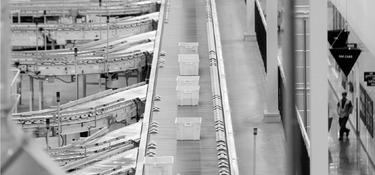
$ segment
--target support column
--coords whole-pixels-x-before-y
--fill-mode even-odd
[[[22,74],[19,74],[19,81],[17,83],[17,94],[21,95],[20,96],[19,100],[18,105],[22,105]]]
[[[314,0],[310,2],[310,36],[311,70],[310,78],[311,86],[311,132],[311,141],[310,174],[328,175],[328,131],[328,83],[327,79],[328,69],[327,61],[328,59],[327,42],[327,0]]]
[[[105,90],[109,89],[109,87],[112,83],[111,79],[108,73],[107,72],[105,79]]]
[[[256,38],[255,27],[255,18],[254,13],[255,15],[254,7],[255,3],[254,0],[246,0],[246,20],[245,25],[246,23],[246,29],[244,35],[244,40],[250,41],[248,40],[254,40]]]
[[[30,85],[29,86],[30,90],[29,97],[30,95],[29,102],[29,111],[32,111],[33,109],[34,93],[34,80],[32,76],[29,76],[29,81]]]
[[[139,84],[142,80],[142,73],[143,75],[142,71],[142,67],[140,65],[137,70],[137,81]]]
[[[76,74],[76,98],[78,101],[79,97],[79,74]]]
[[[98,78],[99,76],[98,81],[99,89],[101,89],[101,83],[102,85],[101,78],[101,74],[99,74]]]
[[[276,100],[278,97],[278,77],[277,72],[278,74],[277,67],[278,45],[277,22],[277,1],[267,1],[266,11],[267,17],[267,66],[266,85],[267,93],[265,109],[264,113],[264,117],[265,121],[280,121],[279,113],[278,108],[278,100]]]
[[[129,78],[129,74],[126,70],[125,73],[125,80],[126,86],[129,86],[129,82],[128,84]]]
[[[44,106],[43,97],[45,96],[43,95],[44,93],[43,80],[39,80],[39,95],[38,100],[39,100],[38,102],[39,110],[42,110]]]
[[[86,96],[87,92],[86,94],[87,90],[87,84],[86,77],[87,75],[86,74],[82,74],[82,79],[83,93],[82,91],[83,97],[87,97]]]
[[[22,23],[21,22],[21,17],[20,13],[22,12],[18,11],[17,15],[18,13],[18,24]]]

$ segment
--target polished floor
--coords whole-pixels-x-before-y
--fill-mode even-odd
[[[274,174],[283,175],[286,173],[285,168],[285,142],[281,123],[268,123],[263,121],[264,88],[265,78],[263,65],[256,40],[250,41],[244,41],[243,37],[245,26],[245,4],[243,0],[216,0],[218,16],[225,67],[228,89],[228,93],[232,116],[232,120],[239,167],[239,174],[244,175],[249,175],[253,173],[253,127],[260,129],[256,138],[256,158],[255,173],[258,175],[265,175]]]
[[[375,168],[373,162],[369,158],[361,142],[355,134],[355,128],[350,120],[347,124],[347,128],[351,129],[351,131],[348,139],[344,139],[343,141],[338,141],[338,131],[339,129],[338,118],[335,112],[338,99],[343,89],[340,82],[335,74],[333,66],[329,68],[329,80],[330,84],[329,95],[329,102],[330,114],[334,116],[329,134],[329,175],[375,175]],[[351,116],[351,120],[356,117],[354,112]]]

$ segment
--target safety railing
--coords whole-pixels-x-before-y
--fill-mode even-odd
[[[145,108],[144,117],[142,122],[141,137],[137,158],[136,165],[136,175],[143,175],[144,166],[144,162],[146,154],[147,148],[147,144],[149,140],[149,134],[148,136],[150,126],[152,119],[152,110],[154,101],[155,89],[157,81],[158,65],[161,48],[161,46],[165,16],[166,4],[166,0],[161,0],[161,3],[159,15],[159,20],[157,28],[156,38],[155,39],[154,46],[153,59],[151,65],[151,69],[149,79],[146,79],[146,82],[148,82],[148,87],[146,97],[146,101]]]
[[[306,130],[304,124],[302,117],[298,111],[297,106],[295,107],[296,117],[294,120],[298,120],[295,122],[298,123],[299,129],[297,134],[299,138],[298,140],[302,140],[302,142],[300,142],[300,149],[301,153],[299,159],[301,162],[301,171],[304,174],[308,175],[310,171],[310,140]],[[283,112],[283,98],[287,98],[284,95],[285,91],[286,77],[283,70],[281,66],[280,60],[279,59],[278,74],[278,93],[279,109],[283,126],[284,130],[284,134],[286,130],[285,117],[286,117]]]
[[[219,28],[218,19],[215,0],[207,0],[208,12],[208,19],[207,26],[208,40],[210,67],[210,71],[212,92],[213,110],[215,120],[216,142],[217,149],[218,167],[218,174],[223,175],[238,175],[238,167],[237,158],[234,140],[230,109],[228,95],[224,65],[220,35]]]
[[[264,65],[266,72],[267,70],[267,30],[267,25],[266,21],[265,16],[260,3],[259,0],[255,0],[254,8],[255,14],[255,27],[256,37],[258,45],[260,52]]]

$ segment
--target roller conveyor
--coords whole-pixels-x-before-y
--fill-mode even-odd
[[[106,44],[102,40],[77,46],[79,52],[77,52],[77,68],[75,65],[76,62],[74,56],[74,52],[68,49],[64,49],[51,51],[43,51],[37,52],[33,51],[17,52],[12,52],[13,64],[17,66],[21,71],[33,74],[50,76],[57,75],[74,75],[75,73],[84,74],[102,73],[106,72],[105,65],[107,62],[108,66],[108,72],[117,72],[137,69],[144,66],[147,61],[151,63],[151,54],[153,51],[153,42],[155,39],[155,31],[149,32],[121,39],[111,40],[109,43],[108,60],[105,53]],[[128,48],[145,43],[150,43],[142,48],[128,50]],[[119,49],[123,52],[118,53]]]
[[[51,149],[48,150],[49,155],[53,157],[54,160],[58,162],[62,165],[66,165],[74,163],[74,161],[81,160],[85,158],[93,157],[100,154],[123,147],[127,147],[128,149],[132,149],[136,147],[136,143],[139,142],[140,134],[141,122],[138,122],[127,126],[113,131],[102,136],[98,138],[93,139],[89,141],[79,142],[63,147],[59,148]]]
[[[12,25],[12,47],[35,47],[37,44],[41,47],[44,43],[44,35],[50,40],[55,40],[57,45],[65,45],[68,40],[93,40],[102,38],[106,38],[107,23],[103,22],[104,23],[86,23],[64,24],[40,24],[37,26],[34,24],[16,24]],[[110,38],[116,37],[120,36],[125,37],[143,33],[151,31],[155,28],[157,21],[158,12],[153,13],[133,18],[129,18],[125,20],[121,20],[114,22],[108,22],[108,34]],[[39,29],[43,29],[43,31],[39,31]]]
[[[107,14],[107,4],[103,3],[102,7],[99,6],[98,2],[74,3],[69,2],[62,5],[61,6],[61,2],[55,1],[52,3],[47,3],[46,4],[44,0],[43,3],[36,3],[38,2],[30,3],[13,3],[11,7],[11,11],[14,16],[34,16],[38,17],[44,15],[44,10],[46,16],[59,16],[70,15],[72,10],[76,10],[80,15],[99,14]],[[121,14],[133,15],[148,13],[156,11],[156,5],[157,3],[149,1],[141,1],[137,2],[132,2],[128,3],[120,2],[108,2],[109,15],[123,15]]]
[[[71,134],[83,132],[98,128],[107,127],[112,124],[117,122],[128,123],[134,123],[137,119],[133,119],[140,113],[136,110],[142,108],[139,103],[137,103],[135,99],[145,100],[147,85],[137,85],[137,87],[124,88],[116,90],[108,90],[103,94],[89,96],[82,99],[78,102],[71,102],[71,104],[62,105],[60,113],[58,114],[56,109],[52,109],[40,111],[21,113],[14,113],[12,119],[27,132],[39,133],[35,136],[43,137],[46,133],[46,126],[57,129],[60,121],[61,129],[61,134]],[[61,118],[58,120],[58,115]],[[53,131],[50,134],[54,135]],[[49,119],[49,125],[47,122]]]
[[[128,151],[126,151],[121,153],[104,160],[95,163],[91,166],[84,168],[70,174],[76,175],[83,174],[89,175],[92,174],[107,174],[118,173],[122,172],[123,174],[129,171],[133,170],[136,164],[136,158],[138,150],[139,149],[132,149]]]

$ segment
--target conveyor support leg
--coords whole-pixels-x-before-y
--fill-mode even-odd
[[[39,105],[39,110],[42,110],[44,105],[43,98],[44,93],[44,89],[43,80],[39,80],[39,102],[38,107]]]
[[[29,76],[30,89],[30,93],[29,96],[30,94],[29,103],[29,110],[32,111],[33,109],[34,93],[34,80],[32,76]]]

